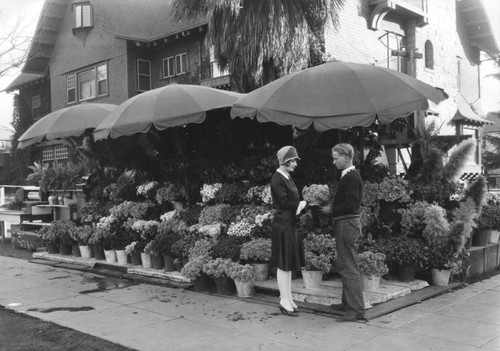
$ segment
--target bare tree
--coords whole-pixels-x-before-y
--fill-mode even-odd
[[[24,16],[19,16],[12,25],[0,24],[0,77],[7,75],[12,69],[17,69],[23,65],[27,58],[29,45],[31,38],[30,36],[26,35],[28,27],[24,20]],[[6,10],[0,9],[0,18],[3,18],[2,13]]]

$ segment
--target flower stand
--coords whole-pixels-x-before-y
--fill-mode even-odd
[[[302,275],[305,289],[316,289],[320,288],[320,286],[323,274],[323,271],[310,271],[302,270]]]
[[[212,283],[212,279],[206,274],[203,273],[195,279],[193,281],[195,291],[200,292],[210,292]]]
[[[432,281],[433,285],[438,286],[447,286],[449,282],[451,270],[444,270],[434,269],[436,268],[432,269]]]
[[[152,268],[155,269],[163,269],[164,267],[164,256],[160,255],[153,255],[151,256],[152,264]]]
[[[116,263],[117,261],[116,253],[115,250],[104,250],[105,258],[107,263]]]
[[[79,248],[81,255],[82,258],[87,258],[87,259],[92,257],[90,247],[87,245],[80,245]]]
[[[128,262],[128,256],[125,250],[115,250],[118,264],[122,265],[126,265]]]
[[[222,294],[228,295],[233,294],[237,291],[235,285],[234,280],[228,277],[225,276],[217,278],[214,278],[216,287],[217,293]]]
[[[131,264],[135,266],[139,266],[142,265],[141,256],[142,255],[138,252],[134,252],[130,254]]]
[[[174,257],[170,255],[163,255],[164,263],[164,270],[167,272],[174,271],[176,270],[174,264]]]
[[[141,257],[141,260],[143,268],[147,269],[151,269],[152,267],[152,258],[150,254],[142,253],[140,253]]]
[[[416,270],[416,266],[414,265],[402,265],[398,267],[398,280],[402,282],[409,282],[415,280]]]
[[[106,260],[106,257],[103,249],[99,247],[94,246],[91,248],[93,253],[96,260]]]
[[[236,286],[237,294],[240,297],[250,297],[254,295],[254,282],[253,280],[249,281],[242,281],[238,280],[234,280]]]
[[[258,281],[263,281],[268,280],[269,276],[270,263],[253,263],[250,265],[254,268],[255,276],[255,280]]]
[[[380,281],[380,276],[377,276],[373,275],[369,276],[365,274],[361,274],[361,278],[363,289],[364,290],[377,290],[379,289]]]

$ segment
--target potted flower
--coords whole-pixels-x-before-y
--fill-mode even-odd
[[[139,241],[134,241],[129,244],[125,246],[125,253],[130,256],[131,260],[131,264],[137,266],[142,264],[140,253],[140,249],[141,245],[143,250],[144,246]]]
[[[72,251],[72,247],[76,242],[70,237],[69,232],[71,228],[75,226],[75,223],[69,220],[57,220],[53,222],[48,227],[47,232],[48,230],[47,237],[57,237],[57,241],[59,244],[59,250],[62,255],[71,255]]]
[[[304,284],[307,289],[312,289],[319,288],[323,273],[329,272],[336,257],[336,250],[335,239],[328,235],[322,234],[310,233],[304,240],[305,261],[306,265],[301,272],[304,280]]]
[[[190,259],[182,269],[181,274],[192,281],[197,292],[206,292],[210,291],[211,287],[211,278],[205,273],[203,269],[204,265],[208,262],[209,258],[208,256],[197,256],[196,258]]]
[[[163,269],[163,257],[161,253],[161,248],[157,240],[151,240],[145,244],[144,250],[141,253],[141,260],[143,267],[147,269],[151,268],[158,269]],[[157,264],[153,265],[153,257],[156,257],[156,263]],[[161,264],[159,261],[161,258]]]
[[[463,270],[462,259],[463,254],[458,254],[449,249],[439,249],[435,248],[431,250],[428,264],[431,269],[432,277],[432,284],[436,286],[447,286],[450,280],[450,276],[454,274],[459,274]]]
[[[51,254],[59,253],[59,236],[52,230],[50,230],[50,226],[43,226],[38,232],[43,243],[46,245],[48,253]]]
[[[398,280],[405,282],[412,281],[415,279],[416,270],[421,269],[426,267],[428,263],[430,251],[429,247],[420,239],[403,237],[401,238],[394,238],[386,242],[385,245],[379,245],[383,248],[387,258],[398,270]]]
[[[84,258],[91,258],[91,251],[89,245],[89,241],[93,234],[93,228],[89,225],[84,225],[82,226],[75,226],[70,228],[69,235],[74,241],[78,243],[81,255]]]
[[[112,245],[116,232],[111,231],[108,229],[98,224],[95,229],[90,239],[89,238],[89,243],[93,248],[97,259],[97,252],[103,249],[105,258],[108,263],[112,263],[116,262],[116,254],[112,247]]]
[[[171,218],[171,219],[160,222],[158,229],[158,233],[155,238],[160,248],[160,250],[164,260],[164,267],[165,271],[175,271],[174,261],[175,257],[172,248],[175,242],[179,240],[183,234],[187,231],[187,227],[184,222],[175,218]]]
[[[327,204],[330,200],[330,195],[331,197],[330,190],[328,185],[316,184],[312,184],[312,185],[303,187],[302,194],[304,200],[311,206],[317,206]]]
[[[228,275],[229,270],[235,263],[230,259],[219,258],[211,259],[206,262],[203,267],[203,272],[210,276],[214,278],[217,290],[218,293],[225,294],[231,294],[235,292],[235,286],[234,282]]]
[[[254,292],[254,288],[255,274],[254,268],[248,264],[244,265],[237,263],[235,263],[229,268],[228,273],[229,277],[233,279],[236,285],[237,293],[239,297],[248,297],[253,296]]]
[[[382,253],[376,253],[369,251],[365,251],[365,252],[358,254],[358,262],[360,271],[362,275],[363,286],[365,290],[374,290],[378,289],[381,277],[389,272],[387,265],[385,263],[386,256]]]
[[[253,239],[249,242],[245,243],[241,246],[240,259],[246,261],[250,262],[250,264],[254,269],[256,275],[255,280],[260,281],[267,280],[269,276],[269,271],[271,256],[271,239],[257,238],[259,239]]]
[[[497,194],[488,193],[487,195],[478,220],[478,227],[476,232],[472,239],[472,244],[476,246],[485,246],[489,243],[498,243],[500,231],[500,198]]]

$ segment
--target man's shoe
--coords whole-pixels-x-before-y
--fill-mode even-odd
[[[364,314],[346,313],[346,314],[342,316],[337,319],[337,322],[354,322],[359,321],[364,322],[368,321],[365,318]]]
[[[330,307],[333,311],[340,311],[345,312],[347,310],[347,306],[346,306],[342,303],[338,304],[331,304]]]

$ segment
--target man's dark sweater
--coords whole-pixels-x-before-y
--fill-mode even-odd
[[[334,218],[336,217],[350,215],[359,215],[363,189],[363,185],[361,177],[357,170],[352,170],[347,173],[341,178],[332,206],[332,214]]]

